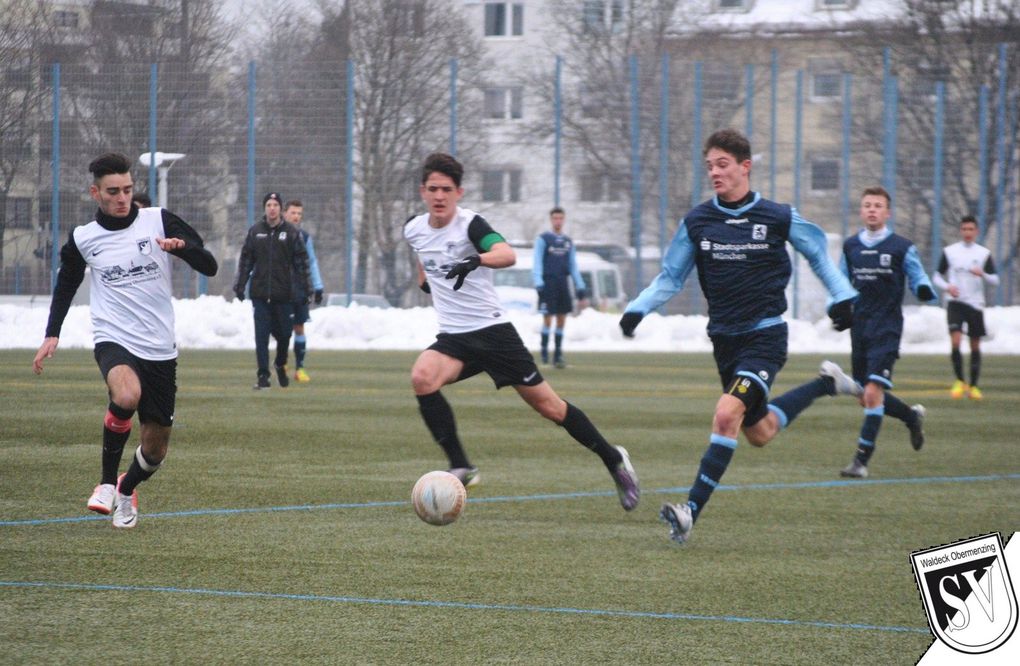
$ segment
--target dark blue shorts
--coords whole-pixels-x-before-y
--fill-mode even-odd
[[[293,311],[294,315],[293,320],[294,325],[303,324],[310,321],[309,306],[306,302],[301,301],[293,303]]]
[[[175,408],[177,359],[156,361],[143,359],[132,354],[121,345],[111,342],[100,342],[95,345],[94,356],[105,381],[111,369],[119,365],[125,365],[131,368],[138,378],[141,386],[141,395],[137,410],[140,423],[153,422],[165,427],[172,427]]]
[[[453,334],[439,333],[435,342],[428,348],[461,361],[465,366],[456,381],[461,381],[484,371],[491,377],[497,388],[513,385],[534,386],[540,384],[544,379],[538,369],[531,354],[527,349],[513,325],[508,322],[469,332]]]
[[[559,314],[566,314],[572,312],[573,308],[573,301],[566,276],[559,278],[553,278],[546,282],[542,291],[542,297],[539,303],[539,313],[544,314],[552,315]]]
[[[882,385],[886,388],[892,388],[893,367],[899,356],[900,335],[894,333],[873,337],[853,333],[855,329],[851,329],[852,355],[852,374],[855,380],[863,386],[867,383],[873,381]]]
[[[767,412],[768,396],[776,376],[787,361],[788,327],[786,322],[765,328],[734,335],[719,335],[711,336],[714,356],[724,392],[729,389],[734,379],[739,376],[751,379],[761,388],[761,399],[747,406],[744,422],[749,425],[758,422]]]

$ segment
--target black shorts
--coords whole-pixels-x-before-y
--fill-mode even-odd
[[[965,332],[971,338],[980,338],[986,336],[986,331],[984,322],[983,311],[961,301],[950,300],[947,305],[947,316],[948,328],[950,332]]]
[[[566,314],[572,312],[573,308],[573,302],[566,276],[559,278],[553,278],[546,282],[542,290],[542,297],[540,300],[538,308],[540,313],[544,315]]]
[[[165,427],[172,427],[175,407],[177,359],[155,361],[142,359],[132,354],[123,347],[113,342],[101,342],[95,345],[94,355],[105,382],[110,369],[119,365],[128,365],[140,379],[141,395],[137,411],[140,423],[152,422]]]
[[[484,371],[491,377],[497,388],[514,385],[533,386],[540,384],[544,379],[538,369],[531,354],[527,349],[513,325],[508,322],[465,333],[450,334],[439,333],[435,342],[427,348],[464,362],[464,369],[455,381],[461,381]]]

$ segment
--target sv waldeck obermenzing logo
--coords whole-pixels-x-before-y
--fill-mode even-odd
[[[996,532],[947,545],[911,553],[911,561],[930,626],[936,637],[957,651],[972,654],[989,652],[1008,640],[1016,627],[1018,619],[1017,600],[1007,567],[1000,534]]]

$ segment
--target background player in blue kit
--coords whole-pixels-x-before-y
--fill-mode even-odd
[[[539,311],[543,316],[543,324],[541,334],[541,358],[543,363],[549,363],[548,349],[552,320],[555,315],[556,329],[554,335],[554,349],[553,362],[556,368],[565,368],[565,362],[562,355],[562,346],[566,317],[573,307],[568,280],[573,280],[577,298],[583,308],[586,297],[586,285],[578,269],[575,248],[571,238],[562,232],[565,219],[565,210],[557,206],[550,211],[551,231],[544,232],[536,238],[532,271],[534,285],[538,293]]]
[[[303,218],[303,203],[299,200],[295,199],[287,202],[284,208],[284,220],[295,227],[305,246],[308,258],[308,269],[313,291],[313,300],[316,305],[321,305],[324,297],[324,288],[315,252],[313,239],[310,233],[301,226]],[[311,380],[304,366],[307,344],[305,325],[310,319],[308,294],[301,290],[302,282],[296,275],[294,281],[297,287],[297,297],[293,304],[294,313],[293,328],[295,364],[295,380],[299,382],[307,382]]]
[[[470,463],[459,439],[453,412],[440,388],[486,371],[498,388],[511,385],[530,407],[547,419],[563,427],[571,437],[600,457],[613,479],[622,507],[628,511],[635,509],[640,495],[638,480],[625,448],[609,444],[582,410],[562,399],[542,376],[496,295],[491,271],[513,265],[517,259],[513,248],[479,215],[458,205],[462,195],[463,166],[453,157],[444,153],[434,153],[427,158],[422,169],[420,194],[429,212],[408,218],[402,233],[419,260],[419,287],[431,294],[440,325],[436,341],[420,354],[411,369],[411,381],[425,425],[449,458],[452,473],[467,487],[479,482],[478,469]]]
[[[884,415],[888,414],[904,422],[910,431],[910,441],[916,451],[924,445],[923,420],[926,412],[922,405],[909,406],[891,393],[893,365],[899,356],[899,347],[903,329],[902,301],[906,282],[920,301],[938,303],[931,283],[925,272],[913,243],[887,229],[887,222],[891,214],[889,193],[878,186],[865,189],[861,198],[860,216],[865,228],[845,241],[839,267],[859,292],[851,330],[853,378],[864,387],[861,402],[864,408],[864,418],[854,459],[840,474],[845,477],[864,478],[868,476],[868,462],[873,454]]]
[[[716,196],[689,211],[680,224],[662,262],[662,272],[627,307],[620,323],[624,335],[631,337],[644,315],[660,307],[682,288],[692,269],[697,268],[699,283],[708,303],[709,317],[708,331],[724,392],[716,404],[710,440],[685,504],[664,503],[659,517],[670,525],[672,540],[683,544],[730,462],[741,430],[752,445],[763,446],[820,396],[859,393],[861,389],[831,361],[822,363],[821,376],[769,402],[770,388],[787,358],[788,328],[782,317],[787,307],[784,291],[792,272],[786,245],[787,240],[806,258],[833,298],[828,313],[839,331],[851,326],[857,293],[828,257],[825,233],[787,205],[775,203],[750,190],[751,152],[749,141],[736,130],[724,129],[711,134],[704,147],[705,164]]]

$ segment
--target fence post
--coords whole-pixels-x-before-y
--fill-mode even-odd
[[[256,151],[255,146],[256,137],[255,130],[256,98],[256,61],[250,61],[248,71],[248,109],[248,126],[247,177],[247,209],[248,227],[254,226],[255,220],[255,181],[256,177],[255,164]]]
[[[456,156],[457,152],[457,91],[458,61],[455,57],[450,60],[450,98],[449,102],[450,110],[450,152],[452,156]]]
[[[930,266],[931,271],[936,269],[941,251],[943,182],[943,156],[945,83],[939,80],[936,84],[935,128],[934,146],[933,205],[931,237]]]
[[[796,72],[795,99],[794,155],[793,184],[793,207],[799,210],[801,199],[801,181],[803,142],[803,71],[799,69]],[[799,318],[799,254],[794,251],[792,259],[793,304],[792,313],[794,319]]]
[[[851,74],[847,73],[843,76],[842,140],[841,187],[841,238],[846,239],[849,231],[850,203],[851,140],[852,120],[852,78]]]
[[[661,60],[660,106],[659,165],[659,208],[658,212],[659,222],[659,253],[660,259],[664,257],[667,240],[666,230],[668,210],[668,195],[669,187],[668,178],[669,156],[670,64],[669,54],[664,53]]]
[[[999,48],[999,88],[997,104],[997,132],[996,159],[999,172],[996,187],[995,211],[997,228],[995,257],[998,265],[1003,267],[1005,256],[1003,250],[1005,215],[1005,182],[1007,178],[1006,151],[1006,101],[1008,93],[1007,86],[1007,48],[1005,43],[1000,43]],[[1001,279],[996,288],[996,305],[1003,306],[1003,285]]]
[[[51,168],[52,191],[51,196],[51,283],[50,287],[51,293],[55,287],[59,268],[59,255],[60,185],[60,163],[61,159],[60,146],[60,78],[61,72],[60,63],[54,63],[52,67],[53,102]]]
[[[555,59],[554,98],[554,206],[560,206],[561,151],[562,129],[562,56],[557,55]]]
[[[638,83],[638,61],[637,56],[632,54],[629,58],[630,92],[630,125],[632,198],[631,205],[631,218],[632,232],[635,251],[635,294],[643,283],[641,255],[642,254],[641,221],[642,188],[641,179],[640,131],[640,105]]]
[[[157,63],[151,63],[150,68],[149,97],[149,155],[148,192],[149,198],[154,204],[159,201],[157,181],[157,164],[155,154],[157,150],[157,123],[158,67]]]
[[[778,53],[776,49],[772,49],[771,56],[770,89],[770,135],[769,158],[769,185],[770,189],[769,198],[774,200],[776,196],[777,126],[777,99],[778,77]]]
[[[346,60],[345,109],[345,204],[346,250],[347,257],[346,266],[346,286],[347,306],[351,305],[353,290],[354,268],[353,181],[354,159],[354,64],[352,60]]]
[[[979,242],[983,243],[987,229],[987,219],[989,181],[988,136],[989,112],[989,89],[987,85],[981,85],[979,93],[979,177],[978,210]]]

